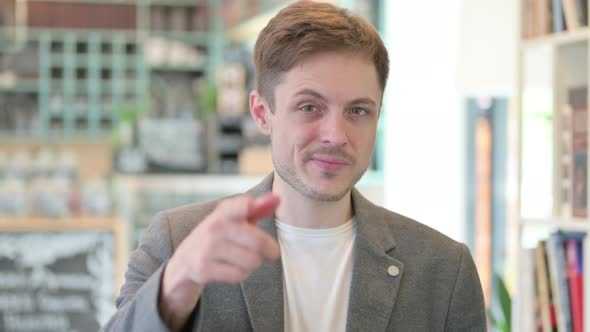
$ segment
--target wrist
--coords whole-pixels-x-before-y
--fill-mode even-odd
[[[172,331],[179,331],[189,318],[197,304],[202,292],[203,287],[190,279],[188,270],[182,264],[177,265],[172,258],[164,268],[160,288],[158,304],[160,313],[163,319]]]
[[[164,269],[162,279],[161,293],[166,298],[172,298],[180,300],[182,302],[188,302],[181,300],[186,297],[189,300],[196,297],[198,299],[203,288],[203,286],[197,282],[193,281],[185,264],[178,264],[173,256]]]

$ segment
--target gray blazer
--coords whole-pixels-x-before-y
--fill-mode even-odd
[[[482,291],[476,268],[467,247],[422,224],[372,204],[355,189],[351,193],[357,229],[346,331],[486,331],[486,321]],[[168,331],[158,311],[158,296],[163,267],[181,241],[216,207],[216,202],[184,206],[160,213],[147,229],[138,247],[131,255],[125,282],[116,303],[117,312],[102,330],[106,331]],[[186,327],[186,331],[282,331],[284,327],[282,263],[278,260],[272,263],[265,263],[240,284],[215,284],[206,287]],[[273,179],[271,174],[247,193],[257,196],[270,191]],[[259,222],[260,227],[276,238],[276,230],[272,219]],[[399,274],[393,276],[388,273],[389,266],[397,266]]]

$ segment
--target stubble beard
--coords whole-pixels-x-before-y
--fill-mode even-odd
[[[284,164],[274,158],[274,153],[273,155],[273,163],[275,172],[284,181],[303,196],[316,201],[325,202],[335,202],[340,200],[346,196],[350,192],[352,188],[360,179],[366,170],[366,169],[355,172],[351,182],[343,191],[335,193],[323,193],[305,184],[301,176],[298,176],[296,171],[293,166]],[[336,176],[326,172],[326,176]]]

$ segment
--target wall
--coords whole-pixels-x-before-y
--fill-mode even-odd
[[[385,97],[387,105],[384,111],[386,149],[385,156],[385,207],[420,221],[458,240],[464,240],[465,201],[464,196],[464,120],[461,99],[455,87],[456,80],[459,0],[439,1],[435,0],[417,1],[390,0],[385,2],[386,22],[385,41],[389,51],[391,64],[390,77]]]

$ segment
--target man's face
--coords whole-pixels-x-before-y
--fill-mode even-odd
[[[335,201],[343,198],[364,173],[368,166],[374,146],[382,94],[375,67],[368,57],[353,53],[340,51],[320,53],[306,58],[287,72],[274,91],[275,103],[273,112],[267,112],[268,128],[271,138],[272,155],[276,173],[286,182],[300,193],[309,198],[322,201]]]

